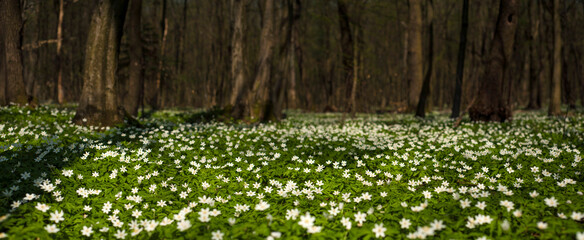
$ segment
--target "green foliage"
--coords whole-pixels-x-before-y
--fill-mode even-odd
[[[519,114],[512,122],[503,124],[463,122],[457,129],[452,127],[453,121],[444,116],[435,116],[429,121],[401,115],[362,115],[339,126],[340,115],[289,113],[288,118],[279,123],[252,125],[226,125],[220,118],[226,111],[217,108],[204,113],[169,111],[157,113],[141,123],[141,127],[125,125],[99,132],[71,124],[73,110],[42,107],[34,109],[12,107],[0,109],[0,168],[6,171],[0,177],[0,233],[12,239],[83,239],[83,230],[92,227],[90,238],[112,239],[126,234],[125,239],[208,239],[222,235],[224,239],[375,239],[377,229],[388,239],[419,237],[446,239],[474,239],[484,237],[491,239],[573,239],[584,231],[582,219],[584,204],[581,160],[584,149],[584,118],[580,115],[562,119],[546,117],[544,113]],[[63,220],[56,222],[53,215],[63,210]],[[54,234],[48,231],[53,224],[60,230]],[[303,227],[302,220],[311,218],[313,222]],[[343,218],[351,223],[350,230],[343,223]],[[362,225],[356,218],[364,213]]]

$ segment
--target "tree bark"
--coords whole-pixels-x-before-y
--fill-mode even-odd
[[[257,70],[250,94],[248,94],[248,107],[247,115],[250,121],[262,121],[279,119],[280,113],[273,112],[271,111],[275,100],[271,98],[270,84],[271,80],[271,64],[273,55],[274,41],[274,0],[265,0],[265,3],[263,11],[263,23],[260,38],[260,44],[259,57],[257,65]]]
[[[296,56],[297,48],[299,47],[298,38],[298,29],[297,22],[300,17],[301,11],[301,6],[300,0],[288,0],[288,5],[290,40],[288,48],[289,73],[289,77],[287,93],[287,107],[292,109],[296,108],[298,103],[298,99],[296,89],[297,76],[296,71],[296,67],[297,63]]]
[[[350,26],[350,21],[346,4],[345,0],[337,0],[338,9],[339,23],[340,28],[341,40],[342,58],[343,74],[342,74],[345,85],[345,103],[346,101],[344,112],[351,112],[351,101],[350,101],[354,78],[355,71],[354,73],[355,48],[354,41],[352,33]]]
[[[126,94],[123,99],[123,104],[126,111],[133,116],[137,116],[143,93],[144,82],[143,75],[142,48],[141,25],[142,0],[131,0],[128,17],[128,32],[129,54],[130,62],[128,70],[128,79],[126,89]]]
[[[57,69],[57,100],[58,104],[63,104],[65,100],[64,99],[64,92],[62,80],[63,71],[62,62],[62,43],[63,39],[62,28],[64,13],[64,0],[59,0],[58,26],[57,27],[57,51],[56,55]]]
[[[461,102],[462,94],[462,88],[464,73],[464,69],[466,50],[467,37],[468,25],[468,16],[469,0],[463,0],[462,17],[461,23],[460,39],[458,53],[457,67],[454,97],[453,102],[451,118],[455,118],[459,117],[460,111]]]
[[[407,74],[408,90],[408,104],[407,111],[410,112],[415,111],[421,91],[423,79],[422,40],[422,17],[421,0],[409,0],[409,8],[408,39],[408,70]]]
[[[553,33],[554,37],[553,42],[553,57],[552,62],[553,66],[550,89],[550,99],[549,110],[548,114],[552,116],[556,116],[561,114],[561,86],[562,64],[562,42],[561,29],[560,8],[561,4],[560,0],[553,0]]]
[[[245,79],[245,69],[243,60],[243,35],[244,27],[243,22],[246,0],[231,0],[232,16],[232,37],[231,42],[232,46],[231,57],[231,73],[232,89],[229,104],[234,110],[233,116],[240,118],[243,116],[246,103],[245,104],[246,97],[244,96],[247,92],[244,91]]]
[[[3,47],[3,60],[4,66],[0,66],[4,71],[4,81],[5,86],[2,90],[5,96],[4,104],[14,103],[20,105],[24,105],[30,102],[26,91],[24,78],[22,52],[21,48],[22,44],[22,28],[23,24],[21,14],[20,0],[2,0],[0,3],[0,25],[2,29],[0,31],[3,42],[2,49]]]
[[[428,69],[424,78],[421,91],[420,93],[415,115],[418,117],[424,118],[425,116],[427,101],[430,94],[430,89],[432,76],[433,72],[434,62],[434,35],[433,12],[433,5],[432,0],[427,1],[427,15],[429,24],[428,29],[428,37],[429,43],[427,59],[428,63]]]
[[[469,114],[472,121],[495,121],[504,122],[512,116],[512,112],[510,104],[510,80],[506,78],[506,71],[510,63],[509,62],[513,53],[513,46],[517,24],[517,10],[518,0],[500,0],[499,13],[495,29],[495,34],[492,43],[488,59],[486,61],[486,66],[480,81],[478,93],[476,99],[469,110]]]
[[[164,108],[165,100],[164,91],[165,93],[164,84],[164,78],[163,74],[164,70],[164,56],[165,52],[168,29],[167,6],[167,0],[163,0],[162,16],[160,23],[161,35],[160,48],[157,73],[155,89],[156,89],[155,96],[156,102],[158,108]]]
[[[537,109],[541,108],[541,97],[539,94],[540,83],[541,61],[541,54],[538,54],[537,47],[538,40],[539,36],[539,24],[540,24],[538,11],[539,7],[539,1],[529,1],[529,7],[528,11],[530,24],[530,35],[529,56],[530,54],[529,63],[529,100],[528,104],[527,109]]]
[[[118,59],[119,49],[128,2],[119,0],[100,0],[99,4],[92,17],[86,48],[86,56],[83,74],[84,78],[83,88],[76,114],[72,121],[79,125],[102,126],[111,126],[122,122],[123,118],[123,114],[118,107],[116,92],[116,74]]]

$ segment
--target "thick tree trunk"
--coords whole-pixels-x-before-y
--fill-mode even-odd
[[[428,98],[431,93],[430,91],[431,81],[433,73],[434,61],[434,40],[433,9],[433,5],[432,0],[427,1],[427,15],[429,24],[428,29],[428,37],[429,43],[427,59],[428,63],[428,69],[424,78],[422,88],[420,93],[415,115],[424,118],[425,116],[427,102]]]
[[[251,91],[248,95],[248,109],[246,114],[250,121],[258,121],[275,120],[280,118],[278,113],[271,111],[275,102],[271,97],[271,90],[270,86],[271,80],[271,64],[273,56],[274,40],[274,0],[265,0],[265,3],[263,11],[263,24],[260,37],[260,48],[258,57],[257,70],[256,75],[253,82]]]
[[[123,99],[123,104],[126,111],[133,116],[137,116],[143,93],[144,80],[143,75],[142,48],[141,27],[142,0],[131,0],[128,18],[128,32],[129,54],[130,62],[128,70],[128,79],[126,87],[126,94]]]
[[[243,22],[246,0],[231,0],[232,16],[232,36],[231,43],[232,47],[231,52],[231,73],[232,89],[229,104],[233,109],[233,113],[234,117],[239,118],[243,117],[245,106],[248,104],[245,102],[247,93],[245,90],[245,72],[243,50],[243,33],[244,29]]]
[[[21,47],[22,43],[22,22],[20,2],[19,0],[2,0],[0,3],[0,25],[2,29],[0,31],[3,42],[1,48],[3,48],[3,55],[0,56],[4,58],[2,62],[4,65],[0,66],[4,71],[4,82],[5,87],[0,90],[4,91],[5,99],[3,104],[13,103],[23,105],[29,103],[29,97],[27,96],[24,79],[23,64]]]
[[[345,99],[346,103],[345,107],[344,112],[351,112],[351,101],[350,101],[355,71],[354,73],[355,48],[354,41],[351,30],[350,25],[350,21],[346,4],[345,0],[337,0],[338,10],[339,22],[341,38],[342,60],[343,72],[342,79],[345,84]]]
[[[100,0],[99,4],[92,17],[86,48],[86,55],[83,76],[84,74],[84,81],[82,93],[79,102],[79,106],[73,122],[80,125],[101,126],[111,126],[122,122],[123,118],[123,114],[118,107],[116,92],[116,72],[118,60],[119,48],[128,2],[119,0]]]
[[[499,8],[499,13],[491,48],[484,72],[480,80],[478,94],[468,113],[473,121],[496,121],[503,122],[512,116],[512,110],[509,102],[510,98],[510,80],[506,78],[506,71],[513,52],[513,45],[517,23],[517,10],[518,0],[501,0]]]
[[[553,57],[552,62],[553,66],[550,89],[550,94],[549,115],[555,116],[561,114],[561,86],[562,64],[562,39],[561,32],[560,9],[561,4],[559,0],[553,0],[553,33],[554,37],[553,42]]]
[[[528,11],[530,24],[530,35],[529,58],[529,100],[528,104],[527,109],[537,109],[541,108],[541,97],[539,94],[539,89],[541,66],[541,54],[538,54],[537,47],[538,40],[539,34],[539,24],[540,24],[538,11],[539,7],[539,1],[529,1],[529,7]]]
[[[423,66],[422,51],[423,47],[422,42],[422,17],[421,0],[409,0],[409,10],[408,35],[408,70],[407,74],[408,90],[408,103],[407,112],[413,112],[416,108],[422,87],[423,79]]]
[[[461,23],[460,39],[458,53],[455,88],[452,110],[451,118],[458,118],[460,113],[461,100],[462,96],[462,87],[463,81],[465,60],[466,50],[467,37],[468,25],[468,16],[469,0],[463,0],[462,17]]]

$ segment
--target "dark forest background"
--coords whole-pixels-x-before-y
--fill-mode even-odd
[[[408,91],[411,87],[409,72],[419,71],[428,82],[426,111],[452,109],[461,37],[463,0],[429,0],[425,1],[391,0],[274,0],[272,13],[266,16],[266,1],[252,0],[143,0],[138,12],[140,21],[130,21],[133,8],[137,1],[130,1],[124,24],[117,70],[117,96],[122,103],[129,88],[137,88],[129,83],[132,47],[137,48],[136,40],[131,40],[132,31],[138,31],[142,74],[144,80],[141,106],[154,109],[182,107],[206,108],[229,105],[233,89],[232,62],[234,27],[238,17],[235,6],[242,5],[243,73],[246,79],[253,79],[256,74],[261,45],[262,28],[268,20],[273,24],[273,53],[269,65],[271,79],[284,79],[282,108],[316,111],[342,111],[350,109],[359,112],[398,112],[413,111],[408,105]],[[511,109],[539,109],[548,105],[554,65],[554,12],[558,13],[561,29],[561,102],[571,108],[584,104],[584,27],[584,1],[576,0],[549,1],[545,0],[518,1],[516,6],[517,24],[513,37],[513,53],[505,64]],[[84,83],[83,67],[86,55],[86,45],[92,17],[100,1],[80,0],[25,0],[21,1],[22,29],[22,54],[26,92],[42,103],[59,103],[78,102]],[[473,102],[492,47],[497,20],[502,0],[471,0],[468,4],[468,28],[463,75],[461,110]],[[411,27],[416,24],[412,10],[413,5],[420,5],[422,69],[409,70],[412,47]],[[354,106],[345,105],[348,98],[355,98]],[[351,44],[352,55],[347,59],[347,44]],[[347,81],[347,71],[355,81]],[[352,42],[347,43],[347,32]],[[352,88],[356,89],[351,97]]]

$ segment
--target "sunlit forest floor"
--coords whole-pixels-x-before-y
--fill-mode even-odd
[[[0,218],[0,236],[17,239],[75,239],[85,237],[111,239],[232,239],[346,239],[386,237],[392,239],[418,238],[461,239],[584,239],[584,183],[582,158],[584,150],[584,116],[578,114],[565,118],[549,118],[542,112],[517,113],[511,123],[473,123],[465,119],[455,128],[454,121],[441,114],[434,114],[425,121],[406,115],[360,115],[340,126],[340,114],[305,114],[290,111],[283,122],[252,126],[198,121],[200,114],[180,111],[159,111],[143,121],[140,127],[127,125],[99,131],[70,124],[74,110],[45,107],[34,109],[12,107],[0,109]]]

